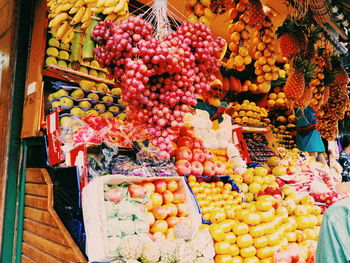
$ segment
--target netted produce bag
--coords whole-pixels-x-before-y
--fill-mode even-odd
[[[181,19],[168,10],[166,0],[154,1],[153,7],[147,10],[143,16],[130,17],[118,25],[109,21],[101,22],[95,27],[92,37],[100,46],[94,50],[96,59],[102,67],[108,68],[111,78],[115,78],[121,84],[123,101],[129,103],[128,108],[129,119],[136,123],[146,125],[151,137],[151,143],[159,148],[158,153],[162,159],[169,159],[173,141],[179,128],[183,126],[183,120],[185,113],[189,111],[191,106],[197,105],[197,96],[210,90],[210,82],[214,80],[220,66],[220,54],[223,50],[224,40],[220,37],[214,37],[211,31],[202,23],[191,24],[185,21],[180,25]]]

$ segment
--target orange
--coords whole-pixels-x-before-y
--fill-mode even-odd
[[[249,39],[249,32],[247,30],[243,30],[241,33],[241,34],[242,39],[246,39],[245,40]]]
[[[215,224],[215,223],[210,225],[209,230],[212,236],[215,241],[220,241],[224,240],[224,232],[222,228],[219,224]]]
[[[231,244],[234,244],[236,241],[236,235],[232,232],[228,232],[224,234],[224,240],[225,240]]]
[[[214,259],[215,263],[232,263],[232,259],[231,255],[216,255]]]
[[[244,60],[242,56],[239,55],[235,57],[234,62],[235,60],[235,65],[238,66],[242,66],[244,64]]]
[[[251,235],[247,234],[245,234],[237,236],[237,240],[236,242],[238,247],[242,248],[246,248],[247,247],[252,246],[254,241]]]
[[[256,248],[253,246],[248,246],[250,247],[241,248],[240,251],[240,255],[245,258],[250,257],[251,257],[255,256],[256,252]]]
[[[258,61],[259,65],[265,65],[267,63],[267,59],[264,57],[262,56],[258,58]]]
[[[274,255],[272,254],[274,254],[272,249],[270,248],[272,247],[267,246],[257,249],[257,257],[261,259],[268,258],[272,256]]]
[[[234,25],[234,31],[238,32],[242,32],[245,28],[245,26],[244,22],[240,21],[237,21]]]
[[[196,177],[192,175],[191,175],[187,177],[188,182],[191,183],[196,182]]]
[[[257,46],[257,48],[259,51],[263,51],[266,47],[266,44],[264,42],[260,42]]]
[[[230,37],[231,39],[232,40],[238,43],[241,37],[240,33],[238,32],[233,32]]]
[[[253,241],[254,247],[259,248],[261,248],[267,246],[268,242],[268,240],[266,236],[262,236],[260,237],[254,238],[254,243]]]
[[[231,246],[229,242],[225,241],[219,241],[221,242],[216,242],[214,245],[214,247],[216,254],[223,255],[230,254],[231,252]]]
[[[249,227],[246,223],[240,222],[235,223],[232,227],[232,231],[237,235],[241,235],[246,234],[249,232]]]
[[[236,244],[232,244],[231,247],[231,254],[230,252],[231,256],[232,256],[234,257],[239,255],[240,251],[240,250]]]
[[[245,65],[249,65],[252,61],[252,58],[250,56],[246,56],[245,58],[244,56],[244,63]]]

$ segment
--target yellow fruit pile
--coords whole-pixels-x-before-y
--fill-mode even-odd
[[[286,108],[287,106],[286,100],[286,96],[284,92],[283,91],[282,92],[280,87],[275,87],[273,92],[269,94],[267,102],[267,107],[271,109],[274,108]]]
[[[264,126],[267,124],[261,120],[265,118],[267,118],[268,114],[265,108],[262,108],[258,106],[256,106],[255,102],[249,102],[248,100],[244,100],[242,104],[237,104],[233,106],[234,111],[232,115],[233,120],[234,119],[235,124],[245,124],[259,126]]]
[[[236,191],[232,190],[232,185],[229,183],[225,183],[221,181],[213,182],[197,182],[196,176],[188,176],[188,183],[190,187],[196,198],[202,214],[202,218],[213,223],[220,222],[226,219],[232,219],[234,214],[234,207],[241,203],[242,203],[242,195]]]
[[[215,14],[210,10],[211,0],[186,0],[186,8],[185,13],[187,17],[191,23],[203,22],[206,26],[210,26],[210,20],[211,22]]]
[[[248,25],[249,19],[250,19],[249,15],[245,13],[247,9],[248,0],[240,0],[237,4],[233,2],[231,8],[229,11],[230,17],[232,21],[229,26],[228,30],[231,35],[231,43],[229,44],[229,48],[231,52],[229,60],[227,62],[226,67],[230,69],[235,69],[239,71],[243,71],[247,65],[248,65],[252,62],[252,58],[249,54],[249,50],[250,44],[249,39],[250,29]]]

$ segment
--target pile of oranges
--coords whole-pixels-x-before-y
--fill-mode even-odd
[[[187,179],[190,187],[196,198],[202,214],[203,219],[212,223],[220,222],[226,219],[234,219],[234,210],[236,206],[242,203],[242,196],[239,192],[233,191],[231,183],[225,183],[221,181],[204,182],[198,182],[196,176],[189,176]]]

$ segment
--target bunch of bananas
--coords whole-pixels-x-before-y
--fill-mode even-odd
[[[60,40],[65,44],[72,42],[74,37],[74,33],[73,26],[81,22],[81,29],[84,30],[90,25],[91,17],[99,13],[106,15],[105,20],[113,20],[111,21],[119,20],[128,15],[128,0],[48,0],[47,5],[49,9],[49,22],[48,26],[51,30],[52,35],[57,39]]]

